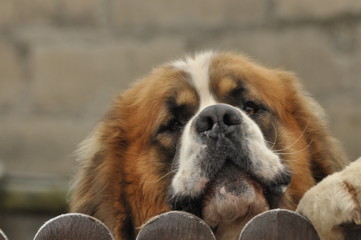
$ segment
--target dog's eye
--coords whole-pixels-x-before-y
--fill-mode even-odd
[[[258,112],[259,108],[253,101],[247,101],[244,105],[243,110],[249,115],[250,115],[254,114]]]
[[[183,126],[183,124],[175,119],[172,119],[168,124],[168,130],[172,131],[176,131],[182,128]]]
[[[169,133],[178,133],[183,128],[184,124],[182,122],[175,119],[171,119],[173,120],[169,120],[166,124],[160,126],[158,129],[156,134]]]

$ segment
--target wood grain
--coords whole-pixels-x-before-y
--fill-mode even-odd
[[[168,239],[177,240],[216,240],[211,230],[203,220],[191,214],[186,212],[176,211],[172,211],[157,216],[150,220],[143,226],[136,239],[137,240],[170,240]]]
[[[64,214],[49,220],[41,227],[35,236],[33,240],[114,240],[109,230],[103,223],[96,219],[92,217],[83,214],[73,213],[68,214]]]
[[[263,213],[257,216],[247,223],[240,235],[239,240],[249,240],[253,239],[272,240],[319,240],[319,238],[314,228],[308,219],[294,212],[286,210],[274,209]]]
[[[319,240],[317,233],[309,220],[297,213],[286,210],[276,209],[259,214],[246,224],[238,239],[241,240],[253,240],[257,239],[262,240]],[[143,225],[136,239],[137,240],[185,240],[216,240],[212,231],[204,221],[196,216],[186,212],[176,211],[172,211],[156,216]],[[46,222],[38,231],[33,240],[115,240],[107,227],[100,221],[93,217],[84,214],[74,213],[70,213],[53,218]],[[353,224],[343,224],[339,226],[345,233],[345,240],[361,240],[361,226]],[[1,229],[0,230],[0,240],[9,240]]]

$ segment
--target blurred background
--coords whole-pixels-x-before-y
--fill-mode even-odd
[[[101,119],[113,97],[134,81],[149,72],[154,66],[196,51],[211,49],[243,52],[266,66],[286,69],[295,72],[307,88],[326,110],[332,131],[342,142],[350,159],[354,159],[361,154],[361,0],[227,0],[184,0],[180,1],[166,0],[141,1],[133,0],[0,0],[0,226],[7,234],[10,239],[31,239],[44,221],[56,215],[67,211],[66,193],[76,166],[73,155],[78,143],[84,138],[97,121]]]

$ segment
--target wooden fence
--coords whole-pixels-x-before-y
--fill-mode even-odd
[[[252,219],[244,228],[238,240],[287,240],[291,239],[296,240],[319,240],[316,232],[311,223],[305,218],[297,213],[286,210],[275,209],[261,214]],[[157,216],[150,220],[143,226],[136,239],[137,240],[182,240],[186,239],[193,240],[216,240],[212,231],[203,220],[189,213],[176,211],[172,211]],[[100,221],[92,217],[83,214],[71,213],[58,216],[46,222],[38,231],[33,240],[115,240],[107,227]],[[345,231],[345,240],[352,240],[361,239],[361,228],[352,228]],[[0,240],[9,240],[4,234],[0,229]]]

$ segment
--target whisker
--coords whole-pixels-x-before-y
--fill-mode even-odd
[[[274,144],[274,142],[266,140],[264,141],[270,144]],[[272,149],[272,147],[269,148]]]
[[[286,153],[288,152],[278,152],[277,155],[290,155],[299,153],[303,151],[304,151],[309,148],[309,147],[312,143],[312,141],[303,148],[297,151]],[[285,160],[284,158],[283,160]]]
[[[310,121],[309,119],[305,127],[299,137],[290,145],[282,149],[278,149],[273,151],[276,152],[277,154],[277,152],[289,149],[295,145],[301,138],[305,133],[307,128],[308,128],[308,126],[310,122]]]
[[[171,171],[167,173],[163,176],[157,180],[156,180],[150,183],[154,183],[158,182],[166,177],[172,173],[176,172],[176,170],[171,170]]]
[[[275,126],[272,121],[271,123],[274,129],[275,139],[274,138],[273,145],[272,144],[271,149],[273,149],[278,139],[278,134]]]

